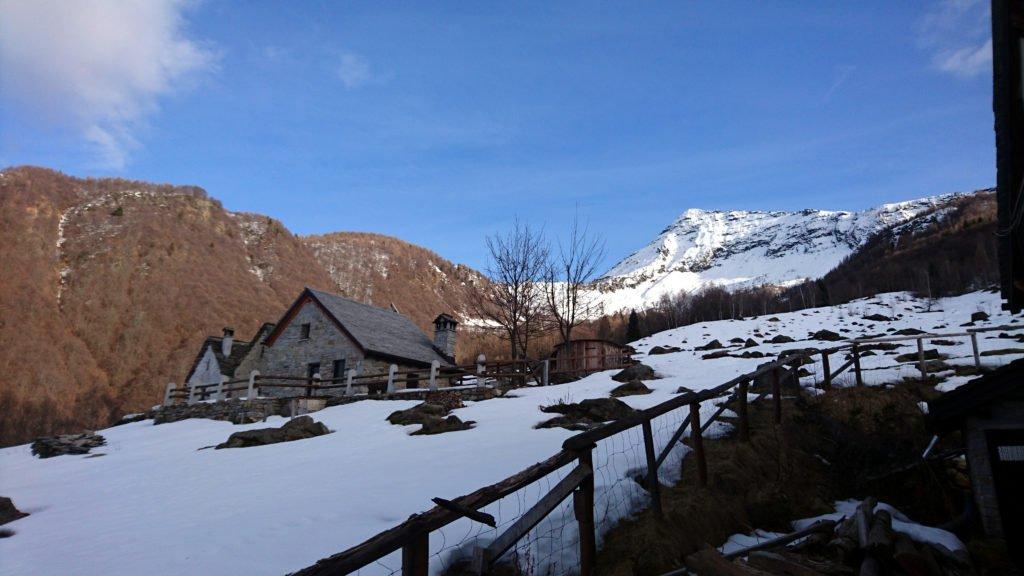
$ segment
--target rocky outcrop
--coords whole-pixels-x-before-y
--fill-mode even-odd
[[[641,363],[637,363],[629,366],[611,377],[614,380],[620,382],[629,382],[635,380],[652,380],[657,378],[655,371],[651,367]]]
[[[5,524],[29,515],[29,514],[21,511],[16,508],[10,498],[4,497],[0,497],[0,525]]]
[[[724,348],[723,344],[717,339],[714,339],[702,346],[695,347],[694,350],[701,351],[707,351],[720,349]]]
[[[287,422],[279,428],[266,428],[237,432],[230,435],[227,441],[214,447],[217,449],[253,447],[305,439],[327,434],[331,432],[323,423],[315,421],[309,416],[300,416]]]
[[[610,393],[612,397],[621,397],[635,395],[642,395],[652,393],[652,390],[645,385],[639,380],[633,380],[631,381],[616,387],[612,389]]]
[[[475,422],[471,421],[464,422],[455,415],[451,415],[446,418],[433,418],[424,421],[421,429],[412,433],[412,435],[431,435],[449,432],[467,430],[474,427]]]
[[[681,351],[681,348],[673,346],[654,346],[648,351],[647,355],[659,355],[677,352]]]
[[[774,344],[787,343],[791,343],[795,341],[794,339],[788,336],[779,334],[775,336],[766,342]]]
[[[538,424],[536,428],[549,428],[560,427],[577,431],[590,429],[603,423],[631,415],[635,411],[622,401],[614,398],[586,399],[578,403],[562,403],[540,408],[542,412],[560,414],[559,416]]]
[[[92,449],[106,444],[105,439],[100,435],[88,433],[37,438],[31,445],[32,454],[42,458],[47,458],[61,455],[78,454],[87,454]]]
[[[814,340],[825,341],[839,341],[844,339],[843,336],[835,332],[826,329],[822,329],[810,335],[810,339]]]
[[[464,422],[456,416],[448,414],[451,409],[463,406],[460,401],[455,405],[452,401],[444,405],[444,398],[436,397],[431,401],[425,402],[408,409],[394,412],[388,416],[387,420],[391,423],[397,425],[421,425],[420,429],[412,433],[412,435],[428,435],[454,431],[458,431],[470,429],[476,424],[472,421]],[[457,396],[449,400],[458,400]]]

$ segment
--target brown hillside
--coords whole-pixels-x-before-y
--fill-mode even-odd
[[[274,321],[304,286],[343,292],[361,300],[387,305],[391,301],[425,328],[440,310],[462,311],[460,285],[476,275],[422,249],[394,239],[362,234],[331,235],[334,242],[318,241],[319,261],[305,241],[293,235],[279,222],[262,215],[230,213],[200,188],[152,184],[118,179],[79,179],[41,168],[19,167],[0,172],[0,415],[0,445],[25,441],[37,435],[103,426],[123,413],[145,409],[157,402],[167,381],[181,382],[202,339],[228,325],[237,329],[240,338],[249,338],[263,321]],[[320,263],[326,256],[347,266],[335,265],[330,275]],[[433,266],[441,271],[434,276],[418,274]]]

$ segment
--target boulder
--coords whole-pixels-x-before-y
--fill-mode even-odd
[[[673,346],[654,346],[648,351],[648,355],[658,355],[672,353],[681,351],[681,348]]]
[[[15,507],[11,499],[6,497],[0,497],[0,525],[2,525],[29,515],[28,513],[22,512]]]
[[[779,334],[767,341],[770,343],[774,344],[787,343],[791,343],[796,341],[792,338],[784,335]]]
[[[895,360],[899,362],[911,362],[920,360],[919,354],[917,351],[903,354],[901,354],[895,357]],[[924,356],[925,360],[936,360],[941,358],[945,358],[945,355],[940,355],[936,349],[928,349],[924,351]]]
[[[105,440],[102,436],[88,432],[80,434],[64,435],[49,437],[41,437],[35,440],[31,446],[32,454],[42,458],[71,454],[86,454],[93,448],[105,445]]]
[[[761,358],[765,357],[765,354],[759,351],[744,350],[740,356],[742,358]]]
[[[749,338],[745,340],[743,347],[745,348],[749,348],[758,346],[758,344],[754,339],[750,338]]]
[[[227,441],[216,446],[215,449],[252,447],[305,439],[327,434],[331,431],[323,423],[314,421],[309,415],[291,419],[279,428],[267,428],[237,432],[230,435]]]
[[[645,385],[639,380],[634,380],[613,388],[610,393],[612,397],[619,397],[637,395],[649,394],[653,391]]]
[[[739,337],[735,337],[728,340],[732,344],[742,344],[744,343],[744,339]]]
[[[876,313],[872,314],[862,317],[866,320],[880,322],[887,322],[892,320],[891,318],[881,314]]]
[[[907,328],[895,331],[894,334],[899,335],[913,336],[914,335],[924,334],[925,332],[921,330],[913,328]]]
[[[717,339],[714,339],[702,346],[695,347],[695,350],[700,351],[707,351],[720,349],[724,348],[723,344]]]
[[[811,339],[815,340],[824,341],[838,341],[843,339],[843,336],[835,332],[825,329],[815,332],[811,335]]]
[[[538,428],[562,427],[572,430],[584,430],[592,428],[603,423],[631,415],[635,411],[622,401],[615,398],[584,399],[581,403],[562,403],[540,408],[542,412],[562,415],[537,425]]]
[[[476,422],[470,421],[464,422],[455,415],[451,415],[446,418],[431,418],[424,421],[421,429],[412,433],[412,435],[431,435],[455,431],[467,430],[473,428]]]
[[[442,404],[429,402],[425,402],[411,408],[394,412],[389,415],[386,419],[391,423],[397,425],[409,425],[422,424],[427,420],[432,419],[443,418],[450,412],[449,408]]]
[[[651,380],[656,379],[655,371],[651,367],[641,363],[637,363],[627,367],[618,373],[612,376],[612,379],[619,382],[628,382],[634,380]]]
[[[727,350],[717,350],[719,351],[712,352],[708,354],[702,355],[701,358],[705,360],[722,358],[731,356]]]
[[[989,315],[982,311],[977,311],[971,314],[971,322],[986,321],[989,319]]]

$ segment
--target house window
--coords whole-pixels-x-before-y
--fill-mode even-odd
[[[309,323],[305,323],[300,326],[301,331],[300,338],[303,339],[310,339],[310,329],[311,325]]]
[[[309,380],[313,380],[314,375],[320,373],[320,363],[309,363],[307,366],[307,377]]]
[[[346,359],[337,359],[339,360],[334,360],[333,365],[332,378],[343,378],[345,375]]]

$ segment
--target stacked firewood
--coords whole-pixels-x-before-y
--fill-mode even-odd
[[[866,498],[852,516],[835,521],[821,521],[800,531],[723,555],[710,547],[686,558],[686,568],[669,574],[676,576],[686,574],[709,575],[787,575],[798,576],[818,574],[873,576],[896,575],[921,576],[959,576],[973,574],[968,557],[964,551],[952,551],[942,546],[913,540],[905,534],[895,531],[891,514],[883,509],[875,510],[877,502],[874,498]]]

